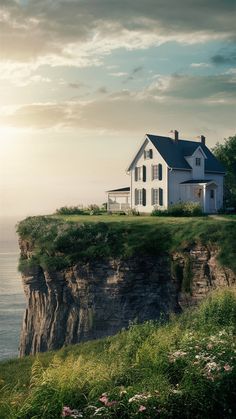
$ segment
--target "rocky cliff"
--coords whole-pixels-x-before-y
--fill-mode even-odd
[[[27,304],[22,329],[20,345],[20,356],[53,349],[58,349],[64,345],[102,337],[114,334],[123,328],[128,326],[130,321],[142,322],[146,320],[164,318],[168,316],[170,312],[177,312],[189,305],[195,304],[214,288],[236,284],[235,274],[228,268],[221,267],[217,261],[217,249],[210,249],[205,245],[195,245],[180,252],[175,252],[171,254],[163,253],[159,256],[120,258],[108,258],[103,260],[86,263],[79,263],[61,271],[53,270],[43,270],[40,265],[25,269],[22,275]],[[29,260],[33,254],[34,250],[26,240],[20,240],[21,256]]]

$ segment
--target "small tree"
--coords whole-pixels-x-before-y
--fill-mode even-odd
[[[225,182],[224,183],[225,187],[224,194],[224,201],[226,207],[232,207],[236,208],[236,133],[235,135],[224,140],[224,144],[217,143],[213,150],[212,150],[217,159],[223,164],[226,170]]]

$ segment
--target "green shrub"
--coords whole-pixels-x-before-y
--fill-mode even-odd
[[[199,203],[193,202],[182,202],[173,205],[172,204],[168,210],[164,210],[156,209],[153,210],[151,215],[156,216],[169,216],[182,217],[180,216],[188,217],[199,216],[203,215],[202,209]]]
[[[76,206],[65,206],[56,210],[56,214],[59,215],[83,215],[85,212],[83,208]]]

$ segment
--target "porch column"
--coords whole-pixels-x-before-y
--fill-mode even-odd
[[[206,184],[204,184],[203,187],[203,210],[205,214],[206,212]]]

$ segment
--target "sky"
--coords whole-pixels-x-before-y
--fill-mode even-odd
[[[236,0],[17,0],[0,0],[0,216],[12,215],[22,217],[27,215],[51,213],[61,206],[101,203],[106,200],[106,190],[129,185],[126,169],[147,132],[169,136],[170,131],[176,129],[180,132],[180,138],[197,140],[198,135],[204,134],[209,148],[236,133],[236,37],[235,24]]]

